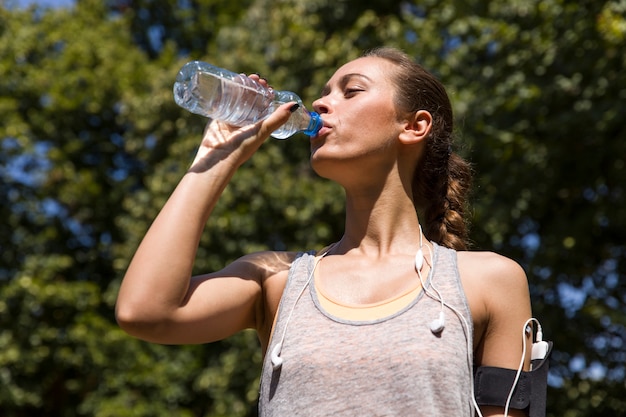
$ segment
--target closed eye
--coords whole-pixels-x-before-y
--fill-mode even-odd
[[[346,90],[345,88],[344,95],[345,97],[349,97],[353,96],[358,93],[364,91],[363,89],[359,88],[347,88]]]

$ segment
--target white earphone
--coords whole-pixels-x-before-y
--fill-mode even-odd
[[[421,271],[424,261],[424,257],[422,248],[421,235],[420,238],[420,247],[416,253],[415,258],[415,268],[417,271]]]
[[[429,326],[431,331],[435,334],[441,333],[445,328],[445,318],[444,311],[445,303],[441,294],[430,281],[430,286],[436,294],[436,298],[425,285],[421,272],[424,263],[423,244],[423,235],[421,226],[420,224],[419,231],[420,231],[419,248],[415,256],[415,269],[417,273],[424,292],[432,298],[441,302],[441,309],[438,317],[431,322]],[[433,267],[433,254],[432,250],[429,250],[430,256],[430,263],[432,269]]]
[[[430,328],[433,333],[441,333],[445,328],[445,321],[444,312],[440,310],[439,316],[437,319],[433,320],[430,324]]]
[[[283,358],[279,357],[282,349],[282,339],[281,341],[277,343],[274,347],[271,352],[271,362],[275,370],[281,367],[283,363]]]
[[[297,303],[304,293],[306,289],[309,285],[313,277],[316,268],[321,259],[329,253],[333,246],[330,246],[325,252],[318,256],[304,286],[302,288],[300,292],[294,302],[285,323],[280,341],[273,347],[270,354],[270,358],[272,365],[275,370],[279,369],[282,365],[284,361],[282,357],[280,356],[285,338],[287,329],[287,326],[290,321],[294,311]]]

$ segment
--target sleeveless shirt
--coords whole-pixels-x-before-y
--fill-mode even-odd
[[[434,245],[433,266],[424,285],[434,295],[433,288],[439,291],[445,303],[445,329],[439,333],[433,333],[428,325],[440,315],[441,300],[422,291],[405,307],[389,316],[374,320],[354,321],[333,316],[321,307],[311,278],[315,265],[315,257],[308,253],[300,254],[291,266],[285,289],[280,302],[277,319],[262,369],[259,404],[259,416],[264,417],[323,416],[390,416],[457,417],[474,415],[471,396],[471,374],[472,352],[467,349],[472,346],[473,327],[469,307],[461,284],[454,250]],[[284,339],[281,353],[282,367],[273,369],[269,352],[280,342],[284,332]]]

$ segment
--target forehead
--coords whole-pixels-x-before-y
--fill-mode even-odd
[[[347,75],[361,75],[366,77],[375,83],[379,82],[383,83],[390,82],[392,73],[394,69],[394,64],[385,59],[377,57],[362,57],[349,62],[345,64],[336,71],[329,81],[329,83],[338,82]]]

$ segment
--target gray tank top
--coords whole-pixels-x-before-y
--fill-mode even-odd
[[[446,322],[444,331],[435,335],[430,329],[429,324],[440,315],[441,303],[422,292],[406,307],[390,316],[372,321],[351,321],[329,315],[320,305],[312,282],[305,288],[314,267],[314,255],[302,254],[293,262],[281,301],[275,328],[262,369],[259,405],[260,417],[327,416],[399,416],[448,417],[473,416],[471,393],[471,368],[472,322],[468,304],[460,283],[455,251],[435,245],[434,256],[434,267],[425,284],[427,288],[435,287],[441,294],[445,303],[458,311],[464,318],[466,324],[448,307],[444,308]],[[281,356],[282,366],[274,370],[269,353],[280,341],[289,315]]]

